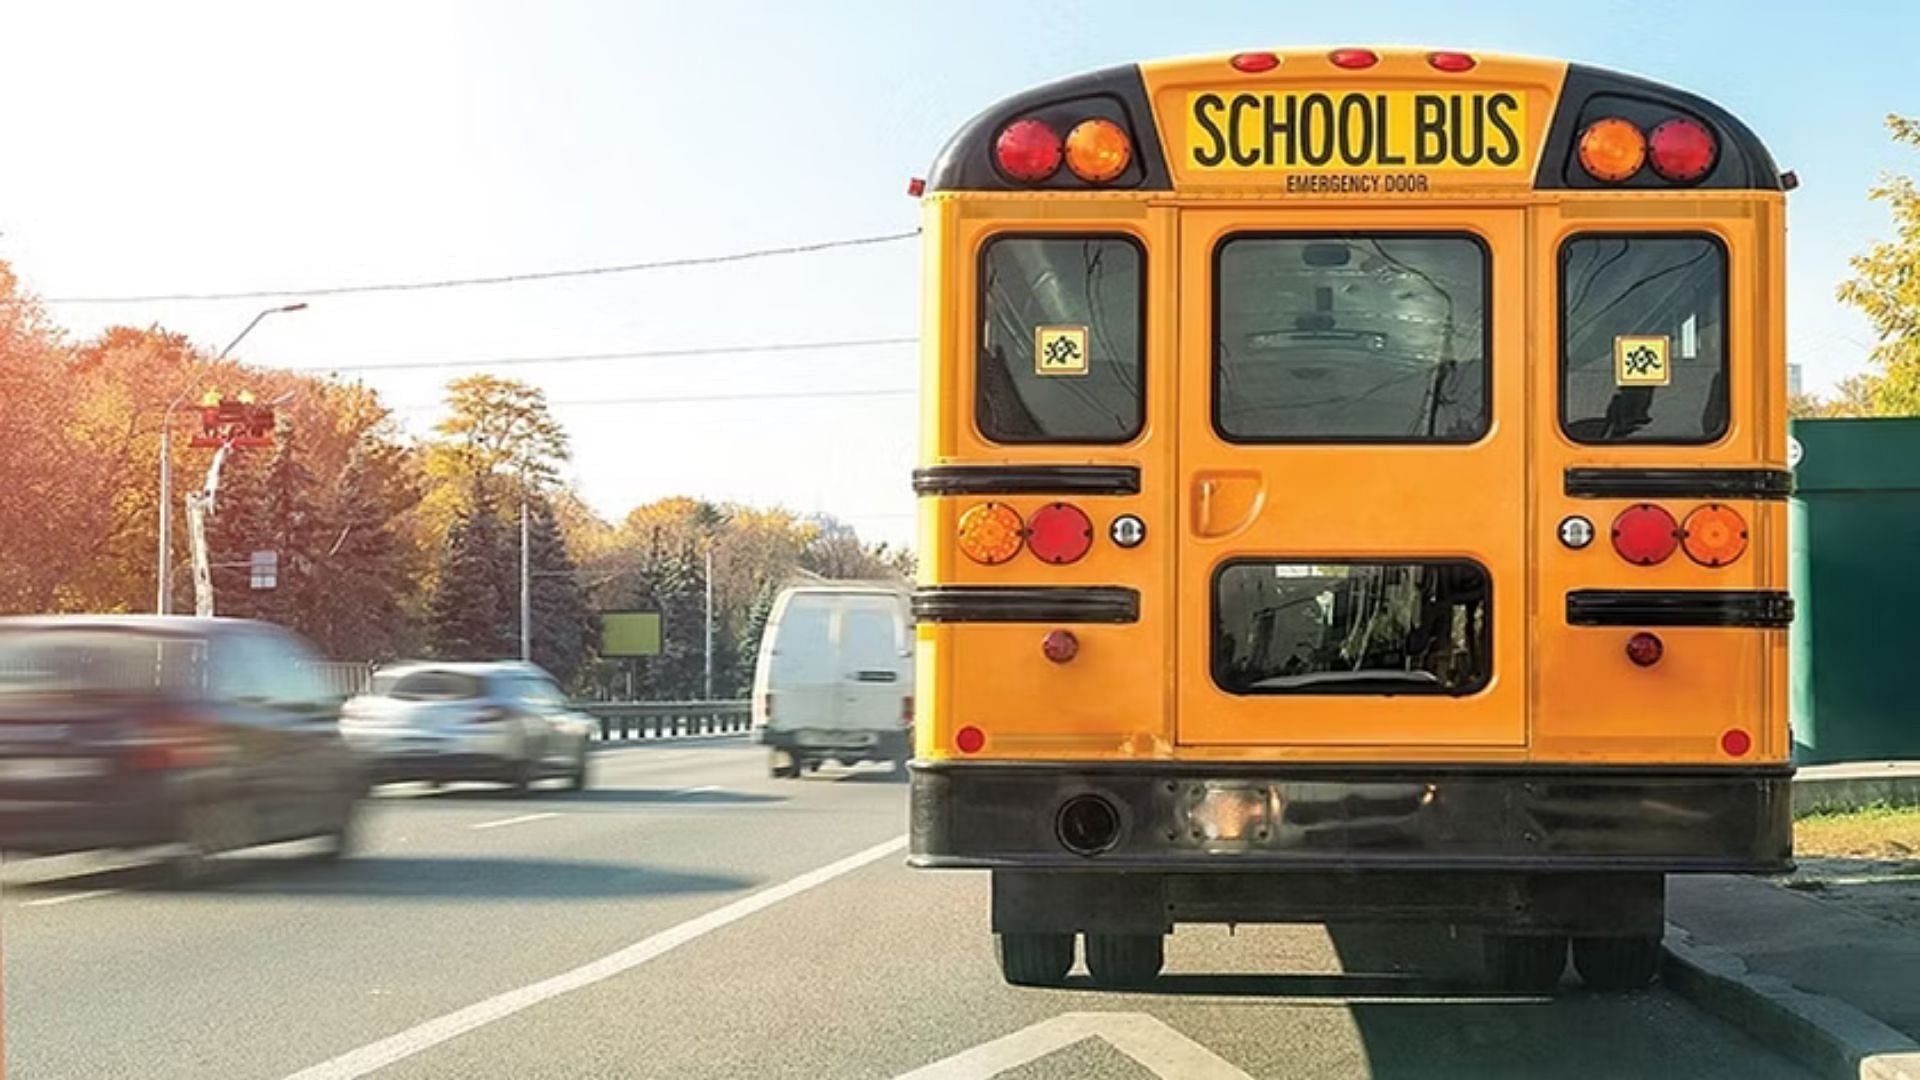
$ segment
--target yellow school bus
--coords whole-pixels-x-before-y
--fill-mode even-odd
[[[1588,986],[1627,990],[1650,982],[1657,968],[1667,872],[1776,872],[1790,863],[1783,285],[1785,192],[1794,186],[1750,130],[1714,103],[1651,81],[1575,64],[1448,51],[1342,48],[1276,51],[1124,66],[1062,80],[993,104],[950,139],[924,185],[924,377],[919,494],[918,687],[910,860],[919,867],[989,869],[999,962],[1011,983],[1057,985],[1072,969],[1077,938],[1095,983],[1131,986],[1155,978],[1175,924],[1413,919],[1483,926],[1490,972],[1508,986],[1557,986],[1569,959]]]

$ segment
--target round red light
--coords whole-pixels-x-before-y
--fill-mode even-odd
[[[1614,519],[1611,531],[1613,545],[1617,553],[1628,562],[1643,566],[1659,564],[1672,555],[1679,545],[1679,525],[1665,508],[1653,504],[1643,503],[1626,508]]]
[[[1369,68],[1378,63],[1379,56],[1370,49],[1360,48],[1340,48],[1332,51],[1329,55],[1329,60],[1334,66],[1345,69],[1354,70]]]
[[[1027,547],[1042,561],[1057,565],[1071,564],[1084,557],[1090,549],[1094,535],[1092,524],[1087,514],[1071,504],[1056,502],[1034,511],[1028,522]]]
[[[1033,182],[1045,180],[1058,170],[1063,156],[1063,142],[1059,133],[1042,121],[1030,118],[1015,121],[1002,130],[995,142],[995,156],[1000,169],[1010,178],[1018,181]]]
[[[978,727],[967,726],[959,729],[955,735],[955,745],[963,753],[971,754],[979,752],[985,746],[985,734]]]
[[[1070,630],[1062,629],[1053,629],[1045,635],[1042,642],[1042,650],[1047,659],[1056,663],[1066,663],[1077,657],[1078,645],[1077,636]]]
[[[1717,145],[1714,136],[1700,124],[1686,119],[1671,119],[1655,127],[1648,138],[1649,159],[1654,170],[1665,179],[1680,183],[1689,183],[1699,180],[1710,171],[1717,157]]]
[[[1739,729],[1728,729],[1721,737],[1720,744],[1723,751],[1728,755],[1734,757],[1743,757],[1752,749],[1752,739],[1748,733]]]
[[[1243,73],[1261,73],[1273,70],[1279,67],[1281,63],[1280,57],[1270,52],[1248,52],[1234,55],[1230,60],[1230,64],[1234,69]]]
[[[1659,662],[1664,652],[1663,642],[1658,636],[1647,632],[1640,632],[1631,636],[1626,645],[1626,655],[1636,666],[1649,667]]]
[[[1471,55],[1459,52],[1440,51],[1429,53],[1427,58],[1430,66],[1440,71],[1452,73],[1466,72],[1474,68],[1477,62]]]

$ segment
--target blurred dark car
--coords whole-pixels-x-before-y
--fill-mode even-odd
[[[375,673],[369,692],[346,702],[341,725],[349,744],[362,755],[375,781],[490,781],[505,784],[524,795],[538,779],[564,778],[570,790],[582,790],[588,782],[591,737],[598,725],[591,717],[572,709],[564,692],[544,669],[528,662],[425,662],[394,665]]]
[[[183,881],[211,875],[213,855],[255,845],[311,837],[323,837],[332,856],[346,851],[365,778],[338,727],[340,699],[320,678],[313,651],[293,634],[272,625],[243,620],[148,616],[0,617],[0,850],[39,854],[106,848],[171,847],[171,865]]]

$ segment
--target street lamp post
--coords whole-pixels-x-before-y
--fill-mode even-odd
[[[171,614],[170,584],[171,570],[170,538],[172,521],[171,502],[171,432],[174,413],[192,391],[194,384],[190,381],[168,405],[163,415],[160,444],[159,505],[156,597],[156,612],[161,615]],[[261,310],[215,357],[216,361],[223,359],[268,315],[304,310],[308,305],[304,301]]]

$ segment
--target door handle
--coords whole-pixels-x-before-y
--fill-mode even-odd
[[[1198,485],[1196,513],[1196,532],[1201,535],[1211,535],[1213,499],[1216,483],[1213,479],[1201,479]]]

